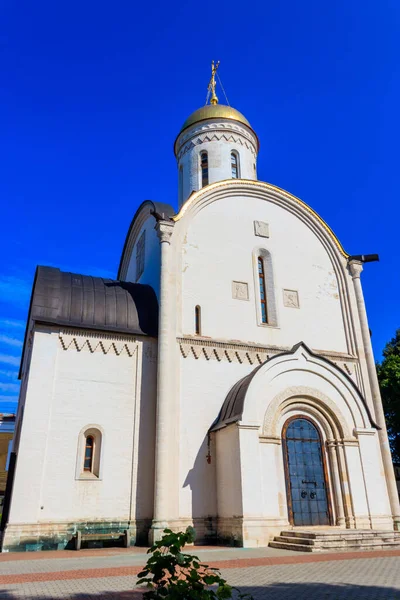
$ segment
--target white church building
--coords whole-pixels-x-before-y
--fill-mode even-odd
[[[194,524],[198,543],[222,543],[249,546],[266,546],[279,532],[299,528],[398,530],[400,510],[360,279],[366,256],[349,256],[327,224],[304,201],[273,185],[257,180],[258,137],[247,119],[234,108],[218,103],[212,79],[212,102],[195,111],[185,122],[174,143],[178,172],[178,211],[166,204],[146,200],[138,209],[129,228],[115,280],[63,272],[53,267],[37,267],[21,363],[21,391],[2,529],[2,551],[61,549],[83,542],[124,536],[125,544],[145,544],[160,537],[166,526],[178,530]]]

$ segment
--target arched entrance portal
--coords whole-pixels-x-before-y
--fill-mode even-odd
[[[332,519],[325,459],[319,431],[309,418],[302,417],[293,417],[286,422],[283,429],[283,446],[288,504],[289,519],[292,525],[298,526],[323,525],[332,525]]]

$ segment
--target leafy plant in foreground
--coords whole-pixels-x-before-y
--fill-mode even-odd
[[[394,461],[400,461],[400,329],[398,329],[393,339],[387,343],[383,352],[383,358],[382,362],[377,364],[377,371],[381,392],[391,449]]]
[[[164,530],[162,539],[154,544],[148,551],[151,555],[147,562],[145,567],[138,575],[139,579],[138,584],[145,584],[151,589],[144,594],[144,600],[227,600],[233,598],[233,594],[239,599],[253,600],[249,594],[242,594],[238,589],[231,586],[221,576],[219,570],[201,563],[197,556],[182,553],[182,550],[187,543],[192,543],[195,538],[195,531],[193,527],[188,527],[185,532],[175,533],[168,529]]]

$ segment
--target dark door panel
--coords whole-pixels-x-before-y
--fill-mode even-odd
[[[289,510],[291,523],[296,526],[331,525],[330,511],[322,445],[319,433],[314,424],[308,418],[293,418],[285,424],[283,435],[283,447],[287,482]]]

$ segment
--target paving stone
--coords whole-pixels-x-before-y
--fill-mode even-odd
[[[365,553],[341,555],[337,554],[285,556],[262,555],[254,558],[242,559],[243,553],[232,551],[230,560],[209,561],[222,569],[222,574],[231,584],[240,587],[241,591],[251,593],[256,600],[372,600],[398,600],[400,596],[400,552],[383,551],[371,553],[365,558]],[[87,560],[80,561],[80,570],[76,569],[75,561],[62,560],[63,570],[55,570],[61,561],[54,559],[47,561],[16,561],[21,571],[0,575],[0,600],[29,599],[36,600],[140,600],[142,594],[135,590],[137,565],[125,565],[126,556],[114,557],[112,566],[105,564],[106,556],[89,557],[91,568],[85,568],[89,564]],[[35,562],[44,565],[53,562],[52,569],[26,572],[27,565]],[[11,578],[21,576],[21,583],[10,583]],[[13,563],[9,562],[0,564],[1,568]]]

